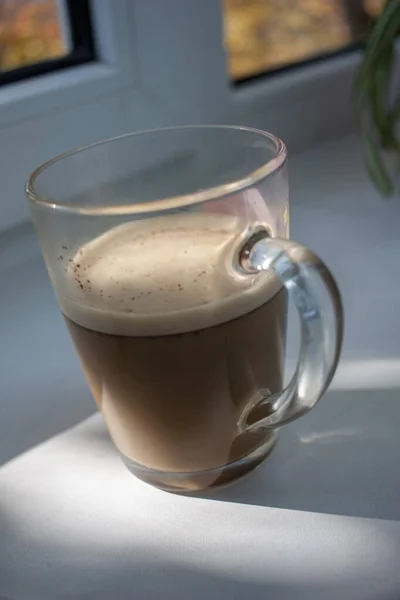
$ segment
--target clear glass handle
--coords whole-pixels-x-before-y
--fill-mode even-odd
[[[296,419],[314,407],[329,385],[335,372],[340,355],[343,333],[343,310],[339,291],[333,277],[323,262],[309,250],[295,242],[270,237],[266,230],[262,229],[253,234],[243,246],[239,256],[240,267],[247,273],[253,273],[263,270],[272,270],[284,285],[300,316],[301,328],[300,354],[295,374],[287,387],[281,392],[270,396],[257,405],[257,409],[264,407],[266,416],[254,422],[250,414],[251,424],[245,428],[245,432],[260,427],[275,428]]]

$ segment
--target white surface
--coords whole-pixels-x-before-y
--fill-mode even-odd
[[[400,523],[313,513],[302,510],[344,511],[399,518],[399,475],[397,459],[400,447],[394,420],[400,421],[397,399],[388,391],[384,397],[349,395],[326,400],[320,411],[322,428],[316,417],[303,420],[299,429],[294,425],[288,427],[270,459],[254,474],[211,499],[175,496],[153,489],[137,480],[123,466],[111,444],[99,415],[4,466],[0,472],[0,595],[8,600],[45,600],[81,598],[97,600],[158,599],[262,600],[273,598],[296,600],[397,600],[400,593]],[[385,417],[378,415],[378,401]],[[283,510],[288,505],[301,511]],[[385,418],[392,422],[387,432]],[[377,420],[375,428],[371,423],[370,417]],[[339,430],[323,432],[333,426]]]
[[[2,87],[0,91],[0,148],[2,155],[0,170],[2,193],[0,197],[0,230],[27,218],[28,211],[23,192],[23,183],[31,171],[50,158],[69,149],[123,133],[170,125],[220,123],[249,125],[274,132],[282,137],[290,146],[299,148],[349,129],[353,120],[350,91],[360,57],[357,53],[306,66],[293,72],[279,74],[263,82],[255,82],[238,90],[233,87],[228,79],[222,29],[221,4],[214,0],[91,0],[93,22],[99,61]]]
[[[346,316],[346,334],[341,364],[331,391],[309,415],[284,429],[273,456],[252,476],[210,498],[184,498],[161,493],[137,481],[120,463],[98,415],[76,428],[11,461],[0,469],[0,600],[144,598],[257,598],[398,600],[400,593],[400,474],[398,470],[400,406],[400,366],[399,199],[384,203],[371,188],[361,165],[359,144],[349,137],[291,158],[291,210],[292,237],[318,251],[335,273],[342,290]],[[3,283],[0,294],[0,340],[2,359],[0,366],[0,457],[5,460],[88,415],[94,407],[58,311],[29,226],[4,234],[0,239],[0,273]]]

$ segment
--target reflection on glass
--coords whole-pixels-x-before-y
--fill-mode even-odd
[[[367,32],[372,18],[377,17],[386,0],[223,0],[224,38],[228,62],[228,70],[233,80],[244,79],[274,69],[345,48],[352,43],[362,40]]]
[[[0,71],[6,71],[60,57],[68,53],[68,47],[63,7],[61,0],[0,0]]]

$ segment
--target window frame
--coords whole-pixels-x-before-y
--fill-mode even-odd
[[[128,23],[133,21],[130,0],[90,0],[90,7],[94,41],[98,55],[95,61],[39,76],[33,79],[23,80],[0,88],[0,126],[44,114],[55,107],[60,109],[93,99],[102,94],[113,93],[126,86],[132,85],[134,81],[134,46],[129,34]],[[118,12],[113,9],[114,4],[119,6]]]
[[[353,107],[350,100],[355,72],[362,54],[357,51],[299,67],[237,87],[232,85],[226,66],[226,59],[223,43],[221,5],[215,0],[90,0],[94,37],[98,55],[97,61],[0,87],[0,151],[4,159],[0,162],[0,177],[3,183],[3,192],[0,198],[0,229],[4,229],[28,218],[28,210],[23,191],[23,183],[32,169],[53,156],[71,148],[125,132],[172,125],[212,123],[245,125],[271,131],[284,139],[290,151],[302,149],[318,141],[339,135],[354,127]]]

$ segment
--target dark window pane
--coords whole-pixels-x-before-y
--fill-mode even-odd
[[[365,37],[372,19],[378,15],[386,0],[223,0],[224,26],[224,38],[228,60],[228,70],[233,80],[243,80],[262,73],[340,50],[360,41]]]

